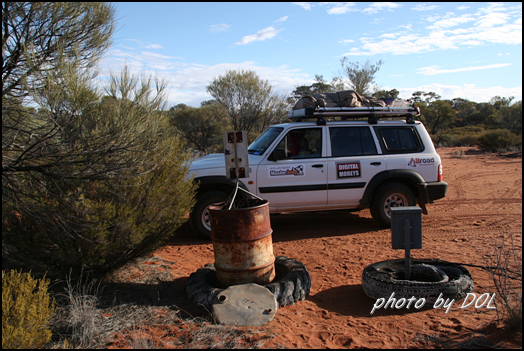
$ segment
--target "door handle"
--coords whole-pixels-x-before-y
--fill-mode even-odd
[[[311,166],[314,168],[323,168],[324,165],[322,164],[316,164]]]
[[[381,162],[372,162],[369,164],[373,165],[377,165],[375,166],[381,165]]]

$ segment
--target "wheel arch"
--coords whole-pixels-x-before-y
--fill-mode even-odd
[[[370,181],[367,186],[362,199],[360,201],[360,208],[368,208],[374,195],[376,190],[382,185],[389,182],[397,182],[406,185],[414,194],[424,211],[427,197],[426,183],[420,174],[411,170],[388,170],[376,174]]]
[[[235,189],[236,185],[236,179],[229,179],[225,176],[204,176],[195,178],[195,182],[199,183],[196,196],[197,198],[203,194],[209,191],[222,191],[229,194]],[[239,181],[239,187],[243,188],[244,190],[248,190],[247,186],[241,181]],[[241,191],[236,194],[242,198],[246,198],[246,193]]]

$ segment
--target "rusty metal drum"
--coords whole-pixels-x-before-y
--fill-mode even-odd
[[[217,283],[220,288],[226,288],[233,285],[253,283],[263,285],[270,283],[275,277],[274,260],[272,241],[272,230],[270,224],[268,200],[250,199],[252,200],[235,200],[235,208],[229,210],[225,203],[215,204],[209,207],[211,223],[212,239],[214,251]]]

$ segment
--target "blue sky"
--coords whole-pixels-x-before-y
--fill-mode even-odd
[[[168,107],[181,103],[199,108],[201,101],[212,99],[205,87],[228,70],[253,70],[263,79],[268,80],[278,93],[289,95],[298,85],[311,85],[317,73],[329,81],[341,72],[340,60],[346,55],[351,62],[384,61],[375,77],[377,85],[386,90],[398,89],[402,98],[409,98],[414,91],[434,91],[446,99],[460,97],[479,102],[485,102],[496,95],[522,100],[522,3],[387,3],[272,3],[167,3],[142,2],[122,3],[115,2],[117,25],[113,44],[100,63],[101,77],[107,76],[108,71],[117,71],[126,65],[134,72],[149,72],[169,81],[168,96]]]

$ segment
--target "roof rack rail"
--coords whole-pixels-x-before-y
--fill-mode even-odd
[[[330,117],[334,118],[338,117],[342,120],[368,117],[368,124],[377,124],[377,120],[381,118],[405,117],[407,123],[415,123],[414,117],[420,116],[420,108],[411,106],[409,107],[328,107],[306,108],[288,111],[288,117],[294,122],[299,122],[305,120],[317,119],[317,124],[322,125],[326,123],[325,118]]]

